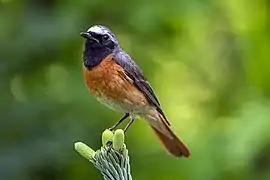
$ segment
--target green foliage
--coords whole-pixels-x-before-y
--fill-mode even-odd
[[[173,128],[189,146],[192,154],[190,159],[176,159],[166,154],[145,122],[137,120],[129,130],[125,138],[132,161],[132,171],[134,178],[142,180],[151,179],[167,180],[174,179],[190,180],[213,179],[233,179],[237,180],[270,179],[269,171],[270,163],[270,103],[269,99],[270,91],[269,50],[270,44],[269,27],[269,3],[263,0],[251,1],[244,0],[236,1],[232,0],[222,1],[207,0],[203,1],[193,0],[141,1],[124,0],[108,1],[93,0],[87,1],[61,1],[51,0],[29,1],[1,0],[0,5],[0,116],[1,123],[0,130],[0,176],[1,180],[84,179],[98,179],[101,175],[88,162],[82,161],[72,149],[72,144],[79,140],[91,145],[96,149],[100,147],[99,137],[104,130],[116,122],[123,115],[109,110],[92,98],[84,84],[82,76],[82,64],[83,39],[78,34],[94,24],[104,24],[114,31],[123,47],[139,65],[151,83]]]

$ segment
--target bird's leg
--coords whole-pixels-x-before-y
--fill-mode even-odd
[[[116,122],[113,126],[109,128],[110,131],[114,130],[117,126],[121,124],[121,122],[123,122],[129,115],[129,113],[126,113],[121,119]]]
[[[125,116],[121,119],[113,126],[114,128],[118,125],[125,119],[126,119],[129,115],[130,119],[128,123],[125,127],[124,129],[124,133],[126,133],[126,132],[134,121],[136,119],[131,115],[130,117],[128,112],[126,115],[125,113]],[[107,153],[110,152],[110,151],[112,147],[112,141],[108,141],[110,142],[107,142],[107,148],[108,146]]]
[[[126,132],[134,121],[135,119],[131,114],[130,119],[128,123],[124,129],[124,133],[126,133]]]
[[[111,131],[113,131],[117,126],[121,124],[121,122],[123,122],[129,115],[129,113],[126,113],[121,119],[116,122],[113,126],[108,129]],[[112,145],[112,141],[108,141],[107,144],[108,148],[109,146],[108,151],[111,149]]]

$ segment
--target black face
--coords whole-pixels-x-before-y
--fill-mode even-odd
[[[105,34],[99,34],[95,32],[83,32],[82,31],[81,36],[85,38],[87,43],[97,46],[102,47],[109,48],[107,49],[113,50],[116,45],[115,44],[111,37],[107,33]]]
[[[97,25],[90,28],[89,28],[87,32],[82,32],[80,35],[86,39],[85,43],[84,58],[84,65],[89,69],[90,69],[96,66],[105,58],[110,54],[113,53],[114,49],[118,47],[118,42],[114,34],[107,28],[106,27]]]

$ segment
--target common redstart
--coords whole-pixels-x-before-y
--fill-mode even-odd
[[[83,55],[83,71],[85,82],[91,93],[95,98],[110,109],[121,112],[125,114],[119,121],[110,128],[112,130],[116,128],[122,121],[128,117],[130,119],[124,130],[126,133],[126,131],[134,121],[135,117],[140,117],[147,120],[148,123],[151,127],[166,150],[171,154],[177,157],[189,157],[190,153],[188,149],[185,145],[175,134],[170,127],[170,124],[161,108],[160,104],[150,84],[144,76],[141,70],[126,52],[120,46],[116,37],[113,32],[106,27],[101,25],[94,25],[87,30],[87,32],[82,32],[80,35],[86,39]]]

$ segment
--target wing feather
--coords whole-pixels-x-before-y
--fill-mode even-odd
[[[160,105],[159,101],[152,88],[150,84],[147,80],[143,75],[142,71],[140,69],[127,53],[120,49],[120,50],[114,53],[114,55],[113,59],[124,69],[127,76],[133,80],[133,84],[143,93],[149,102],[151,104],[156,107],[157,111],[163,116],[169,126],[170,124],[166,118],[164,113],[161,108]]]

